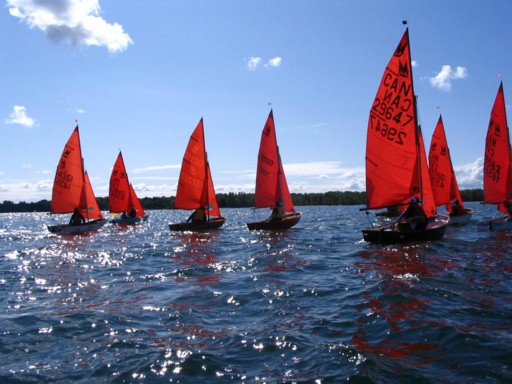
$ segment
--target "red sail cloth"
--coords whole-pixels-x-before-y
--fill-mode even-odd
[[[215,193],[205,147],[204,128],[203,119],[201,119],[190,138],[183,158],[175,201],[174,208],[181,209],[196,209],[202,206],[206,208],[205,210],[208,215],[217,216],[221,216]]]
[[[506,201],[512,201],[511,153],[509,131],[507,122],[503,84],[501,83],[492,109],[487,133],[484,162],[484,175],[483,179],[484,195],[484,202],[489,203],[498,204],[497,209],[504,213],[508,213],[507,209],[502,203]]]
[[[273,115],[273,111],[271,110],[268,117],[262,132],[258,157],[255,194],[255,207],[260,208],[273,207],[279,202],[284,203],[284,212],[294,212],[294,207],[288,187],[277,144],[274,120]]]

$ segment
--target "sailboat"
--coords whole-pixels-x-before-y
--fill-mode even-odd
[[[135,224],[141,222],[146,221],[148,217],[145,212],[140,202],[132,185],[129,181],[121,151],[120,151],[117,158],[111,173],[109,188],[109,209],[111,214],[118,214],[110,222],[114,224]]]
[[[206,152],[203,121],[202,117],[191,136],[183,158],[174,206],[175,209],[191,210],[195,210],[187,221],[168,225],[171,231],[200,231],[218,229],[224,224],[225,220],[221,215],[215,192],[209,164]],[[194,219],[198,212],[202,214],[201,219]]]
[[[507,122],[503,85],[501,82],[492,110],[489,123],[486,140],[484,163],[483,189],[484,197],[484,204],[497,204],[497,210],[508,215],[500,218],[483,220],[479,222],[477,226],[479,230],[512,230],[512,225],[510,209],[510,205],[512,201],[512,171],[511,162],[512,156],[511,152],[509,130]]]
[[[297,224],[301,217],[301,213],[295,211],[288,187],[277,143],[273,113],[271,109],[262,133],[258,157],[255,196],[255,208],[273,208],[273,214],[270,218],[260,221],[251,222],[247,223],[249,230],[282,230],[290,228]]]
[[[50,209],[52,214],[56,214],[73,213],[77,208],[83,218],[81,224],[64,224],[48,226],[49,231],[56,234],[77,234],[97,230],[101,228],[106,222],[102,215],[96,200],[90,181],[88,174],[84,169],[81,148],[79,130],[78,126],[76,126],[64,148],[58,164],[54,181]]]
[[[437,240],[443,237],[448,221],[448,216],[438,216],[430,182],[426,156],[421,129],[418,123],[414,91],[408,29],[407,28],[385,70],[369,115],[366,150],[366,181],[367,207],[363,210],[381,209],[393,206],[403,206],[418,199],[428,219],[426,228],[417,230],[404,230],[396,222],[367,228],[362,230],[364,240],[373,243],[394,243],[414,241]]]
[[[436,206],[445,205],[449,215],[449,225],[466,224],[470,222],[473,213],[472,209],[465,208],[463,202],[453,168],[450,154],[447,142],[442,116],[440,116],[432,136],[429,153],[429,173]]]

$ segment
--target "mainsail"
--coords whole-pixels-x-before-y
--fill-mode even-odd
[[[58,164],[53,186],[51,204],[51,213],[72,213],[76,207],[81,208],[85,207],[85,202],[82,201],[82,197],[84,188],[84,173],[82,156],[80,142],[79,130],[77,125],[70,137],[65,145]]]
[[[437,211],[434,203],[428,176],[428,169],[421,131],[417,121],[416,102],[414,91],[408,28],[407,28],[385,70],[369,115],[366,151],[366,181],[367,203],[368,208],[375,209],[407,203],[413,196],[422,199],[424,209],[429,217],[436,215]]]
[[[216,197],[205,147],[204,128],[202,117],[190,138],[183,158],[178,185],[176,196],[173,208],[190,210],[205,206],[205,211],[208,215],[215,216],[220,216],[220,211]]]
[[[455,200],[459,202],[460,207],[464,209],[462,198],[460,192],[453,168],[442,117],[440,116],[432,136],[429,154],[429,171],[432,188],[436,205],[439,206],[445,204],[448,212],[452,212],[452,206],[450,203]]]
[[[278,201],[284,203],[284,211],[289,212],[294,212],[294,207],[288,187],[277,144],[274,120],[273,116],[273,112],[271,109],[262,133],[258,157],[255,196],[255,208],[261,208],[274,207]]]
[[[136,212],[135,217],[141,217],[145,215],[145,212],[132,186],[129,181],[123,157],[120,151],[111,174],[109,188],[109,209],[111,213],[117,213],[130,212],[133,207]]]
[[[505,107],[505,101],[503,87],[501,82],[492,110],[487,133],[485,150],[483,183],[484,189],[484,203],[498,204],[497,209],[504,213],[508,213],[507,208],[502,204],[506,201],[512,201],[512,191],[511,156],[510,140]]]

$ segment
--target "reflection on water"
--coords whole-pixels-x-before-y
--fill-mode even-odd
[[[511,233],[480,233],[471,224],[462,228],[448,228],[442,242],[382,247],[364,244],[360,230],[369,224],[357,207],[301,207],[304,216],[296,227],[280,233],[249,231],[245,223],[252,220],[251,209],[222,210],[228,220],[220,230],[209,233],[170,233],[167,223],[179,221],[180,211],[154,211],[143,225],[128,227],[107,226],[86,236],[63,237],[49,234],[46,228],[50,218],[43,214],[0,214],[0,300],[3,310],[0,320],[2,326],[0,382],[181,382],[289,383],[382,382],[506,382],[512,380],[510,365],[512,350]],[[479,206],[474,207],[476,220],[485,213]]]

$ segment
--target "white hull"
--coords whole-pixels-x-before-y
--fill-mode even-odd
[[[512,222],[508,216],[495,219],[490,219],[482,220],[477,223],[477,227],[479,231],[495,231],[512,230]]]
[[[120,225],[130,225],[137,224],[142,222],[146,222],[148,218],[148,215],[132,218],[129,217],[121,218],[121,216],[117,216],[113,218],[110,222],[113,224]]]
[[[72,235],[85,233],[87,232],[99,230],[107,221],[106,219],[99,219],[88,222],[84,224],[76,225],[62,224],[60,225],[48,226],[49,231],[56,234],[63,235]]]
[[[473,211],[470,209],[466,209],[467,213],[463,215],[453,216],[449,216],[450,218],[449,225],[464,225],[470,223],[470,222],[472,218]]]

